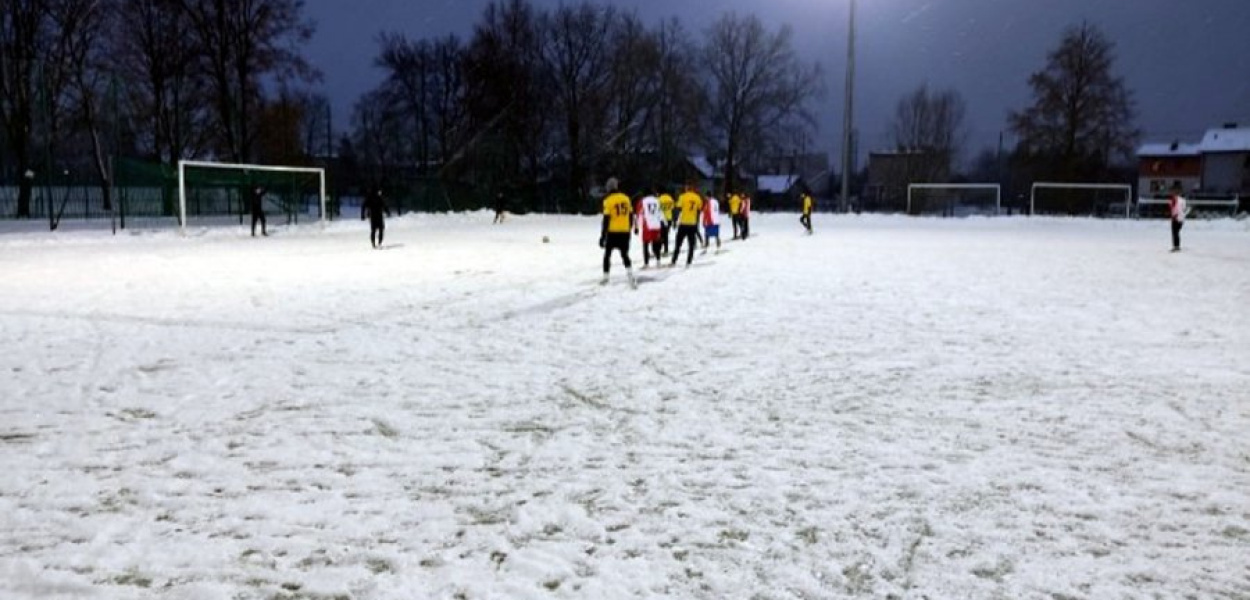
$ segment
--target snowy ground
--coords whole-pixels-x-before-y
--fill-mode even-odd
[[[695,268],[645,271],[639,290],[629,290],[617,265],[611,286],[599,287],[596,218],[527,217],[494,228],[485,214],[393,219],[384,251],[371,251],[363,222],[283,230],[256,240],[237,227],[175,234],[15,233],[0,241],[0,598],[340,599],[781,598],[1079,599],[1250,598],[1250,223],[1192,221],[1184,231],[1187,252],[1169,254],[1167,223],[1016,218],[955,220],[817,216],[815,237],[800,236],[795,215],[757,215],[752,239],[697,258]]]

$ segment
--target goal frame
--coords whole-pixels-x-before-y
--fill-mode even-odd
[[[1124,218],[1130,218],[1133,204],[1133,186],[1129,184],[1097,183],[1059,182],[1034,182],[1031,187],[1030,194],[1030,207],[1029,216],[1036,215],[1035,204],[1036,196],[1038,189],[1076,189],[1099,190],[1122,190],[1125,195],[1125,207]]]
[[[179,160],[178,165],[179,231],[186,233],[187,222],[186,207],[186,179],[185,174],[187,168],[229,169],[247,171],[281,172],[314,174],[318,176],[318,195],[320,207],[320,224],[325,225],[327,218],[326,208],[327,203],[325,169],[316,167],[303,167],[214,162],[209,161]]]
[[[912,214],[913,196],[913,190],[920,189],[950,190],[969,189],[995,190],[995,201],[994,214],[998,215],[1002,213],[1001,201],[1001,185],[996,183],[909,183],[907,193],[907,203],[906,210],[908,215]]]

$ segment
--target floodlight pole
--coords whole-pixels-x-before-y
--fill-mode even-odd
[[[842,177],[839,210],[844,213],[848,211],[852,157],[852,137],[854,70],[855,30],[855,14],[856,0],[850,0],[850,6],[848,32],[847,63],[845,90],[842,154]]]

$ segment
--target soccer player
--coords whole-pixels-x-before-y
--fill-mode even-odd
[[[659,199],[653,193],[649,193],[641,199],[638,205],[634,230],[636,234],[640,233],[644,251],[644,269],[648,268],[653,254],[658,264],[660,264],[661,234],[663,223]]]
[[[667,190],[663,190],[658,199],[663,219],[661,227],[662,256],[667,256],[669,253],[669,242],[670,232],[674,218],[674,200],[672,195]]]
[[[389,208],[386,204],[382,189],[378,188],[367,195],[361,206],[361,221],[365,220],[366,214],[370,220],[371,230],[370,236],[372,247],[376,249],[382,247],[385,225],[384,215],[390,217]]]
[[[703,201],[692,185],[688,184],[685,192],[678,197],[679,220],[675,246],[670,266],[675,266],[681,251],[683,240],[688,240],[689,246],[686,264],[687,268],[692,262],[697,241],[699,217],[703,206]]]
[[[1174,183],[1171,189],[1171,193],[1169,199],[1169,208],[1171,220],[1172,248],[1171,252],[1178,252],[1181,250],[1180,239],[1180,232],[1184,224],[1185,218],[1188,212],[1187,202],[1182,193],[1182,189],[1180,183]]]
[[[603,201],[603,221],[599,245],[604,249],[602,285],[607,285],[609,278],[611,252],[619,250],[631,287],[637,286],[629,256],[630,232],[634,224],[634,213],[632,203],[628,196],[618,191],[618,181],[611,177],[606,183],[608,194]]]
[[[751,198],[746,195],[742,195],[742,203],[740,207],[741,231],[741,239],[746,240],[749,236],[749,225],[751,202]]]
[[[702,215],[702,219],[705,236],[702,253],[706,254],[709,245],[710,245],[712,238],[716,239],[717,254],[721,246],[721,240],[719,235],[720,215],[720,205],[718,200],[714,197],[709,196],[704,204]]]
[[[496,193],[494,204],[495,215],[493,224],[500,224],[504,222],[505,211],[506,205],[503,193],[504,192],[500,191]]]
[[[250,192],[249,199],[250,210],[252,219],[251,226],[251,235],[255,238],[257,221],[261,226],[262,236],[267,236],[266,225],[266,219],[263,207],[263,198],[266,192],[265,188],[261,186],[255,186]]]
[[[740,216],[742,201],[741,197],[736,192],[730,195],[729,203],[731,222],[733,231],[733,235],[732,239],[737,240],[740,236]]]
[[[813,207],[813,200],[809,193],[804,193],[802,196],[802,215],[799,222],[804,226],[809,236],[813,233],[811,220]]]

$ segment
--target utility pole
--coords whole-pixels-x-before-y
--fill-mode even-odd
[[[850,0],[850,7],[848,31],[847,65],[845,89],[842,158],[842,176],[841,193],[839,205],[840,212],[847,213],[849,206],[850,180],[852,173],[852,139],[853,105],[855,33],[855,14],[856,0]]]

